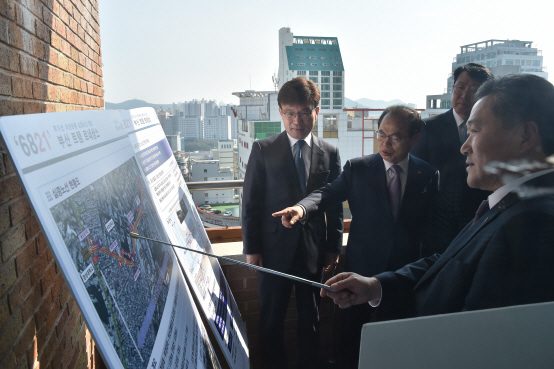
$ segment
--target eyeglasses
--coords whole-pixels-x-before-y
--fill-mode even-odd
[[[478,89],[478,87],[476,88],[470,88],[470,86],[466,86],[464,87],[456,85],[454,85],[453,89],[456,94],[461,95],[463,95],[467,90],[468,96],[472,97],[475,96],[476,93]]]
[[[290,120],[292,120],[297,117],[300,119],[305,120],[307,120],[310,116],[311,118],[314,109],[312,109],[308,112],[301,112],[295,113],[297,112],[292,112],[288,111],[283,113],[286,118]]]
[[[392,143],[392,144],[396,144],[401,143],[399,142],[405,138],[406,137],[400,137],[399,135],[395,134],[387,135],[383,132],[382,131],[378,131],[377,133],[377,137],[378,141],[383,142],[384,142],[389,138]]]

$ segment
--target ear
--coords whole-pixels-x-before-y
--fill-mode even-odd
[[[536,151],[537,149],[542,151],[540,138],[538,126],[535,121],[527,121],[522,124],[521,129],[521,138],[519,150],[520,153],[524,153],[532,151]]]

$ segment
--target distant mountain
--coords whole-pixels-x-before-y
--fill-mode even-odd
[[[154,104],[146,102],[142,100],[133,99],[119,103],[113,103],[105,102],[105,110],[125,110],[143,107],[151,107],[155,108],[162,107],[167,110],[167,109],[172,107],[172,104]]]
[[[345,108],[354,108],[357,104],[357,108],[364,109],[384,109],[391,105],[398,104],[406,104],[402,101],[397,99],[389,101],[379,100],[373,100],[365,98],[362,98],[355,101],[345,97]],[[407,104],[412,106],[414,104]]]

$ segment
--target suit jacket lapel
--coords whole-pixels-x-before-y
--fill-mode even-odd
[[[506,208],[499,204],[492,209],[491,209],[480,218],[475,224],[471,225],[472,220],[466,226],[451,243],[449,246],[441,256],[434,264],[424,275],[420,280],[415,287],[416,289],[428,279],[442,269],[445,264],[462,250],[476,235],[480,230],[486,226],[499,215],[501,211]]]
[[[368,168],[368,175],[370,186],[374,186],[377,194],[382,194],[378,197],[380,198],[383,209],[386,209],[387,215],[392,218],[393,217],[392,212],[389,201],[388,194],[386,175],[385,166],[382,158],[379,154],[375,154],[367,164]],[[374,177],[377,180],[373,180]]]
[[[322,148],[319,140],[316,136],[312,135],[311,155],[311,159],[307,189],[308,194],[315,190],[318,186],[316,184],[317,178],[317,174],[320,168],[323,168],[323,161],[325,152]]]
[[[283,131],[279,136],[276,141],[279,147],[277,151],[281,156],[280,162],[282,163],[283,172],[290,181],[291,188],[293,188],[296,194],[298,199],[302,199],[305,195],[301,193],[299,180],[295,165],[289,140],[286,131]]]

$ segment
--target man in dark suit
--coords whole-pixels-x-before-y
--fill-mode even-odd
[[[414,147],[411,152],[414,156],[426,161],[439,170],[440,174],[440,190],[432,201],[430,215],[425,224],[422,256],[429,256],[435,253],[442,253],[463,227],[473,218],[475,210],[479,205],[489,194],[485,191],[470,188],[467,184],[467,173],[465,169],[465,156],[460,152],[460,148],[466,138],[466,122],[475,103],[475,92],[486,81],[493,78],[492,74],[486,67],[473,63],[469,63],[456,69],[453,74],[454,84],[452,95],[452,109],[444,113],[425,119],[421,134],[421,139]]]
[[[309,221],[314,214],[348,199],[352,215],[352,219],[345,258],[345,270],[368,276],[396,269],[419,258],[421,243],[421,232],[427,213],[427,206],[431,198],[438,190],[438,172],[427,163],[409,154],[410,149],[418,140],[421,121],[418,111],[403,105],[393,105],[384,110],[378,122],[379,126],[378,137],[379,153],[353,159],[347,162],[341,175],[333,182],[313,192],[295,206],[276,213],[274,216],[282,216],[283,223],[287,228],[300,219]],[[389,310],[378,316],[371,316],[370,307],[366,305],[359,305],[352,308],[342,314],[340,341],[338,352],[339,364],[341,368],[357,368],[361,329],[362,325],[372,320],[381,320],[399,318],[404,315],[402,309]],[[398,191],[395,195],[395,183]]]
[[[312,191],[337,178],[341,170],[338,149],[315,136],[311,133],[318,116],[320,95],[317,86],[312,82],[300,77],[285,83],[278,94],[279,109],[285,128],[285,132],[253,143],[243,186],[242,227],[244,251],[248,263],[265,267],[314,281],[321,281],[323,269],[330,270],[335,266],[342,244],[342,203],[330,208],[325,212],[319,211],[307,222],[288,229],[281,226],[279,220],[272,217],[272,213],[288,205],[293,205]],[[296,282],[270,274],[258,274],[260,322],[260,338],[264,367],[286,368],[287,364],[283,333],[285,316],[291,291],[294,284],[298,315],[298,328],[299,368],[317,367],[319,334],[318,309],[320,298],[318,290],[306,284]]]
[[[468,122],[469,137],[460,150],[467,156],[468,186],[493,192],[477,211],[474,220],[469,222],[441,256],[436,254],[408,265],[394,272],[383,273],[367,278],[351,273],[340,274],[325,282],[338,292],[322,291],[322,295],[330,295],[341,308],[366,302],[385,310],[399,304],[412,306],[416,316],[447,313],[550,301],[554,300],[554,192],[554,170],[548,159],[554,152],[554,85],[540,77],[528,74],[519,74],[488,81],[479,89],[477,96],[480,100],[475,104]]]

